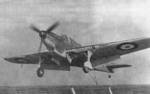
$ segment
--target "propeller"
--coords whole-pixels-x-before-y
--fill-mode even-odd
[[[56,28],[59,24],[59,22],[56,22],[46,30],[40,30],[36,27],[33,25],[30,26],[31,29],[40,34],[39,35],[39,36],[44,39],[48,33],[49,33]]]
[[[46,30],[40,30],[36,27],[33,25],[30,26],[31,29],[36,32],[39,33],[40,39],[40,44],[38,49],[38,53],[42,52],[41,51],[43,42],[47,35],[48,34],[53,30],[59,25],[59,22],[56,22]],[[39,54],[39,68],[41,66],[42,60],[41,56]]]
[[[47,35],[48,34],[53,30],[59,25],[59,22],[56,22],[46,30],[41,30],[36,27],[33,25],[30,26],[31,29],[36,32],[40,34],[39,35],[41,39],[40,45],[38,51],[39,53],[42,47],[43,42]]]

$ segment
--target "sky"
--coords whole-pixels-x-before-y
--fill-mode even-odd
[[[34,86],[39,85],[95,85],[95,83],[91,76],[97,79],[98,84],[101,85],[134,84],[150,84],[150,63],[149,65],[150,57],[150,49],[148,49],[127,55],[123,56],[120,60],[115,61],[115,63],[121,64],[129,64],[134,65],[130,68],[122,69],[117,69],[113,75],[112,73],[112,79],[108,79],[108,74],[101,72],[92,72],[89,74],[84,74],[81,68],[71,68],[71,71],[67,72],[59,71],[54,71],[46,70],[45,74],[43,78],[37,78],[36,73],[37,65],[24,65],[22,68],[20,65],[7,62],[3,60],[3,57],[7,57],[14,56],[36,53],[39,45],[39,36],[28,27],[32,24],[38,27],[39,29],[44,30],[46,29],[55,22],[58,21],[60,22],[60,26],[52,32],[59,34],[66,34],[74,39],[82,45],[86,45],[102,43],[117,41],[128,39],[143,37],[150,37],[150,27],[149,29],[150,21],[150,0],[0,0],[0,62],[0,86],[15,86],[30,85]],[[43,52],[45,49],[43,47]]]

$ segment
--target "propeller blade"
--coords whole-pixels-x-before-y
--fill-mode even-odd
[[[56,28],[59,24],[59,22],[55,22],[52,26],[48,28],[46,32],[49,33]]]
[[[38,67],[41,67],[42,60],[40,56],[39,57]]]
[[[30,28],[35,31],[39,33],[40,31],[38,28],[33,25],[31,25]]]
[[[38,50],[38,54],[39,53],[41,52],[42,44],[42,37],[40,43]]]
[[[40,68],[41,66],[42,60],[40,54],[42,47],[42,41],[43,43],[42,37],[40,43],[38,50],[39,56],[39,61],[38,64]]]
[[[41,40],[40,39],[40,44],[38,50],[39,56],[38,67],[41,67],[42,61],[43,63],[42,58],[40,53],[41,51],[43,42],[46,35],[46,32],[44,31],[39,30],[38,28],[33,25],[31,25],[30,28],[38,33],[39,33],[40,38]],[[52,28],[56,28],[54,27],[56,26],[52,27]]]

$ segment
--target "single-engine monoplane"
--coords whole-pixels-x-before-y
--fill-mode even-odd
[[[19,64],[38,64],[37,75],[39,77],[43,77],[45,68],[46,69],[51,70],[59,70],[70,71],[70,67],[78,67],[82,68],[85,73],[87,73],[91,71],[101,71],[110,73],[114,73],[114,68],[120,68],[129,67],[132,65],[126,64],[112,64],[111,61],[114,61],[118,59],[123,55],[131,53],[137,51],[145,49],[150,47],[150,38],[139,38],[121,41],[107,43],[99,44],[94,45],[82,46],[70,37],[66,35],[59,35],[55,33],[51,32],[61,23],[57,22],[50,27],[46,30],[41,30],[36,27],[32,24],[30,28],[34,31],[39,34],[40,38],[40,45],[38,49],[38,52],[33,54],[11,57],[3,58],[8,61]],[[40,52],[43,44],[45,45],[48,51],[44,52]]]

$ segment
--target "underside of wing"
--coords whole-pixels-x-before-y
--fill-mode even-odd
[[[71,49],[66,51],[69,53],[73,53],[75,54],[80,53],[84,53],[91,50],[92,54],[90,58],[90,62],[91,61],[93,67],[106,63],[107,63],[114,60],[119,59],[121,55],[129,54],[130,53],[145,49],[150,47],[150,38],[136,38],[138,39],[123,40],[125,41],[112,42],[108,43],[100,44],[85,46],[80,47]]]
[[[142,39],[135,39],[122,41],[118,42],[108,43],[107,45],[105,44],[104,46],[100,47],[94,51],[93,55],[91,57],[91,61],[94,61],[98,59],[102,59],[106,58],[105,59],[115,56],[119,56],[123,55],[137,51],[145,49],[150,47],[150,38],[144,38]]]
[[[39,58],[40,57],[44,58],[48,58],[51,57],[51,54],[47,52],[41,52],[43,53],[38,53],[26,55],[19,56],[13,57],[4,58],[5,60],[13,63],[24,64],[38,64]]]
[[[118,55],[122,55],[137,51],[145,49],[150,47],[150,38],[138,38],[136,39],[125,40],[123,41],[113,42],[101,44],[91,45],[79,47],[74,48],[70,49],[67,49],[66,52],[69,53],[79,53],[91,50],[92,52],[93,50],[95,55],[97,55],[98,54],[103,57],[104,56],[108,57],[109,56]]]
[[[26,55],[13,57],[8,58],[4,58],[5,60],[13,63],[22,64],[39,64],[39,57],[40,57],[42,62],[41,63],[41,67],[45,69],[52,70],[68,70],[66,71],[70,70],[70,65],[67,60],[66,58],[62,57],[56,53],[52,52],[40,52],[42,53],[38,53]]]

